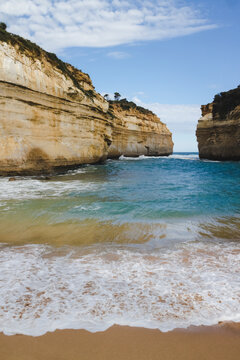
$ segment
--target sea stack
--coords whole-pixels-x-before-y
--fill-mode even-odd
[[[120,117],[116,104],[111,109],[107,100],[96,92],[89,75],[58,59],[56,55],[45,51],[35,44],[21,37],[0,29],[0,175],[34,174],[45,173],[74,167],[82,164],[99,162],[114,154],[136,155],[167,155],[172,153],[172,146],[171,133],[159,119],[151,113],[137,116],[129,108],[129,117],[125,109]],[[119,146],[119,136],[125,139]]]
[[[238,88],[216,95],[212,103],[202,106],[202,116],[198,123],[196,134],[198,142],[199,152],[199,157],[203,159],[218,160],[240,160],[240,86]]]

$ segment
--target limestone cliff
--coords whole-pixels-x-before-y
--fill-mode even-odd
[[[132,137],[132,132],[145,131],[141,142],[148,141],[144,144],[135,146],[138,154],[146,154],[146,147],[150,142],[150,136],[152,132],[153,148],[157,148],[157,140],[156,131],[163,131],[163,136],[170,136],[160,122],[149,121],[144,125],[136,125],[133,130],[134,121],[141,122],[137,120],[132,120],[132,115],[118,120],[109,110],[109,104],[101,95],[96,92],[88,75],[68,64],[61,61],[53,54],[45,51],[29,41],[0,29],[0,174],[4,175],[13,174],[34,174],[72,167],[87,163],[96,163],[107,158],[110,144],[117,142],[112,138],[119,130],[118,121],[122,121],[122,129],[130,129],[127,145],[140,140],[141,136]],[[124,151],[124,144],[119,150]]]
[[[109,149],[108,157],[113,158],[117,158],[122,155],[130,157],[135,157],[141,155],[159,156],[160,155],[168,155],[172,154],[173,150],[172,134],[168,129],[165,124],[163,124],[157,116],[150,111],[136,105],[132,102],[129,102],[124,99],[122,101],[111,101],[109,110],[112,115],[114,124],[112,138],[112,143]]]
[[[49,172],[55,169],[73,166],[85,163],[94,163],[106,158],[111,138],[112,126],[107,114],[109,104],[103,97],[96,93],[88,75],[61,61],[54,54],[48,53],[29,41],[15,35],[10,34],[5,31],[0,31],[0,112],[1,116],[0,123],[0,174]]]
[[[202,106],[202,116],[198,123],[196,135],[198,140],[199,154],[200,158],[215,160],[240,160],[240,87],[220,94],[215,96],[213,103]]]

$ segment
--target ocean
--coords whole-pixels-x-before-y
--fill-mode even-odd
[[[114,324],[145,327],[167,331],[177,328],[185,328],[191,325],[212,325],[222,321],[240,321],[240,162],[228,162],[200,161],[197,153],[176,153],[168,157],[157,157],[121,158],[117,160],[108,160],[104,164],[84,166],[61,175],[53,175],[48,179],[41,177],[17,177],[14,182],[5,177],[0,180],[0,331],[8,335],[19,334],[38,336],[57,329],[85,329],[93,332],[105,330]]]

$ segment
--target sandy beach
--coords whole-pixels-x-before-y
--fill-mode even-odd
[[[135,328],[115,326],[104,332],[92,333],[80,330],[70,330],[58,331],[39,337],[31,337],[20,335],[10,336],[0,335],[0,360],[74,360],[78,359],[85,360],[118,360],[122,359],[143,360],[209,360],[236,360],[240,358],[240,324],[225,324],[212,327],[192,327],[187,330],[177,330],[166,333],[162,333],[157,330],[150,330],[142,328]]]

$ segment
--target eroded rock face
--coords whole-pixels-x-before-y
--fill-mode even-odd
[[[48,53],[29,41],[0,29],[0,175],[49,173],[55,170],[74,167],[81,164],[98,162],[110,157],[117,157],[123,154],[128,156],[147,155],[164,155],[172,152],[171,134],[155,115],[144,115],[132,110],[124,111],[116,106],[113,111],[109,111],[109,103],[101,95],[96,92],[88,75],[70,65],[59,60],[54,54]]]
[[[0,168],[0,174],[24,173],[28,174],[45,172],[86,163],[95,163],[107,157],[108,149],[111,139],[112,126],[107,114],[109,105],[107,101],[95,91],[89,76],[67,64],[63,63],[52,54],[48,54],[37,46],[31,48],[31,43],[21,38],[12,36],[6,33],[7,39],[0,41]]]
[[[0,137],[0,174],[6,174],[21,173],[32,174],[46,172],[50,172],[54,170],[86,163],[95,163],[107,157],[108,149],[109,144],[107,140],[111,141],[111,127],[108,121],[105,113],[93,106],[88,106],[61,98],[38,92],[9,83],[0,82],[0,110],[1,114]]]
[[[122,155],[129,157],[136,157],[140,155],[159,156],[168,155],[172,154],[173,150],[172,134],[168,129],[165,124],[163,124],[157,116],[150,111],[134,105],[135,104],[123,100],[119,102],[110,102],[110,111],[113,116],[113,125],[114,123],[112,138],[112,143],[109,149],[108,158],[117,158]]]
[[[215,96],[214,102],[207,105],[202,106],[202,116],[198,123],[196,135],[198,140],[199,154],[200,158],[214,160],[240,160],[240,88],[238,88],[222,94]]]

